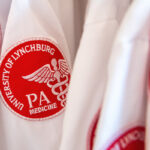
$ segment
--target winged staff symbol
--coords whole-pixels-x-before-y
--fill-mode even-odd
[[[34,72],[26,76],[22,76],[22,78],[27,80],[31,82],[32,81],[37,82],[41,84],[43,83],[47,84],[48,87],[51,88],[52,93],[55,95],[57,95],[57,100],[61,102],[61,106],[64,107],[65,105],[66,100],[66,96],[68,89],[68,74],[70,73],[68,67],[68,66],[65,60],[61,59],[58,60],[58,63],[57,61],[54,57],[51,61],[51,64],[53,68],[53,71],[51,68],[50,64],[47,64],[43,66]],[[58,82],[54,84],[51,83],[54,83],[54,81]],[[65,84],[65,90],[63,87]],[[61,80],[62,77],[62,82]]]

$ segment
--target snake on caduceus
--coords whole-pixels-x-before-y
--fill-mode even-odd
[[[60,101],[61,101],[61,106],[64,107],[65,105],[66,99],[66,95],[68,90],[69,82],[68,84],[69,79],[68,77],[69,71],[68,66],[65,60],[61,59],[58,60],[58,66],[60,67],[57,67],[57,62],[55,58],[54,57],[51,61],[51,65],[53,66],[53,70],[51,69],[50,64],[47,64],[43,66],[31,74],[26,76],[22,76],[22,78],[27,80],[30,81],[34,81],[40,83],[46,83],[49,88],[51,88],[52,93],[55,95],[57,95],[57,100]],[[58,82],[54,84],[50,84],[55,81],[57,81]],[[63,89],[63,87],[64,86],[67,88]],[[59,89],[59,92],[56,91],[58,91],[57,88]],[[62,82],[61,80],[62,78]]]

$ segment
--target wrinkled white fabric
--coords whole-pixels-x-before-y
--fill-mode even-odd
[[[138,127],[145,127],[145,123],[146,97],[146,79],[149,50],[148,25],[148,17],[150,13],[150,2],[146,0],[145,1],[135,0],[132,4],[127,12],[119,29],[113,45],[112,52],[109,63],[108,74],[108,80],[104,97],[104,101],[98,126],[94,150],[102,150],[106,149],[109,150],[111,144],[121,135],[125,132],[131,129]],[[128,138],[129,142],[127,143],[125,149],[131,143],[137,140],[144,142],[144,138],[141,137],[141,133],[137,131],[140,136],[132,138]],[[136,145],[138,143],[135,143],[135,149],[138,148]],[[111,149],[115,148],[115,146]],[[118,142],[116,146],[117,147]],[[144,149],[144,147],[141,148]]]
[[[150,124],[149,117],[150,113],[149,109],[150,105],[146,105],[146,76],[148,67],[149,47],[149,26],[148,21],[150,13],[150,4],[149,0],[61,0],[11,0],[0,0],[0,48],[4,36],[2,47],[2,56],[4,56],[8,48],[20,41],[38,37],[47,38],[57,43],[65,56],[70,67],[73,71],[68,96],[65,114],[60,115],[51,119],[36,121],[30,121],[19,117],[13,113],[1,102],[0,105],[0,150],[112,150],[110,147],[114,141],[123,134],[131,129],[138,127],[145,128],[145,116],[147,116],[146,129],[146,150],[150,150],[149,138]],[[144,139],[139,131],[139,137],[131,137],[131,144],[133,138],[137,138],[138,140],[143,142]],[[120,147],[116,144],[113,150]],[[97,128],[96,128],[96,121],[98,121]],[[136,144],[134,149],[138,148]],[[145,113],[147,107],[147,114]]]
[[[10,7],[11,1],[12,0],[0,0],[0,48],[1,50],[2,38],[4,35],[5,28],[7,21],[7,19]]]
[[[94,0],[90,0],[87,7],[85,20],[84,29],[75,61],[68,96],[68,101],[66,109],[64,122],[62,139],[61,143],[60,150],[83,150],[90,149],[90,138],[94,137],[90,137],[91,124],[93,124],[93,120],[98,111],[101,107],[103,96],[105,90],[105,86],[107,79],[107,66],[109,58],[111,51],[112,44],[114,40],[115,35],[124,14],[130,3],[130,1],[106,0],[102,0],[98,1]]]
[[[8,19],[3,43],[2,48],[2,56],[5,54],[7,49],[11,46],[15,44],[20,41],[36,37],[40,37],[47,38],[57,43],[65,56],[70,67],[71,68],[75,54],[75,40],[74,16],[73,1],[68,0],[66,5],[62,6],[60,1],[54,2],[46,0],[27,0],[23,1],[17,0],[12,0],[11,8]],[[60,145],[60,141],[62,132],[62,128],[63,114],[60,115],[54,118],[41,121],[31,121],[23,119],[17,116],[5,107],[3,103],[0,103],[0,149],[3,150],[43,150],[41,149],[48,150],[58,150]],[[80,24],[78,29],[81,33],[81,25]]]

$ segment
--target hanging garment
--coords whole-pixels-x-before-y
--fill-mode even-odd
[[[0,115],[0,149],[3,150],[58,150],[62,132],[62,128],[63,114],[65,106],[67,93],[69,84],[72,65],[75,54],[75,33],[82,31],[80,21],[77,29],[74,28],[74,1],[66,0],[67,4],[62,6],[60,1],[54,2],[46,0],[27,0],[23,1],[17,0],[12,0],[12,2],[5,33],[2,49],[2,62],[0,68],[0,88],[1,92]],[[75,30],[80,30],[75,32]]]
[[[0,0],[0,48],[1,50],[2,38],[4,34],[6,24],[9,11],[11,2],[11,0]]]
[[[93,145],[94,131],[96,128],[96,124],[100,111],[103,98],[103,94],[105,90],[105,86],[107,79],[107,65],[112,46],[113,40],[116,34],[116,32],[127,8],[131,1],[110,0],[112,1],[103,0],[99,1],[91,0],[88,3],[86,11],[84,29],[82,37],[73,68],[72,77],[69,90],[64,122],[62,139],[61,143],[60,150],[91,150]]]
[[[145,142],[146,148],[144,149],[149,150],[150,149],[150,145],[149,141],[150,135],[150,69],[148,69],[147,78],[147,99],[146,114],[146,135]],[[149,48],[149,57],[150,55],[150,46]],[[150,35],[149,33],[149,37],[150,39]],[[150,68],[149,64],[148,67]],[[149,26],[150,28],[150,25]]]
[[[98,125],[96,138],[95,143],[94,150],[144,150],[144,135],[145,127],[146,93],[146,79],[149,50],[148,26],[148,22],[150,11],[150,2],[146,0],[142,1],[134,0],[132,4],[127,12],[119,29],[112,49],[112,53],[110,58],[108,72],[108,80],[104,97],[103,106],[101,112],[101,116]]]

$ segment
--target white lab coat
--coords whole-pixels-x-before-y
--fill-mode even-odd
[[[64,113],[54,118],[40,121],[30,120],[26,120],[17,116],[5,107],[3,103],[0,103],[0,149],[3,150],[64,150],[91,150],[94,145],[94,150],[100,150],[109,149],[113,142],[125,132],[136,127],[144,127],[145,123],[145,92],[146,82],[145,78],[147,69],[148,51],[148,38],[146,22],[149,11],[149,4],[148,0],[140,1],[133,1],[131,6],[128,11],[131,1],[129,0],[89,0],[86,6],[86,0],[68,0],[64,1],[56,0],[27,0],[23,1],[17,0],[12,0],[11,8],[7,22],[8,7],[6,15],[1,15],[4,21],[1,23],[4,36],[2,48],[2,56],[5,54],[7,49],[19,41],[29,39],[33,37],[42,37],[50,39],[56,42],[63,52],[71,69],[73,70],[66,109],[65,116],[63,120]],[[137,108],[133,111],[134,105]],[[98,121],[97,130],[95,128]],[[73,61],[76,56],[75,63]],[[149,135],[147,134],[147,142]],[[148,120],[146,125],[149,125]],[[81,33],[82,37],[80,42]],[[96,133],[96,139],[94,136]],[[0,6],[0,11],[2,10]]]
[[[73,69],[69,92],[68,95],[68,101],[65,114],[64,122],[62,139],[61,143],[60,150],[82,150],[91,149],[92,147],[91,143],[92,139],[91,135],[93,130],[94,123],[99,113],[103,99],[103,95],[105,91],[105,87],[107,80],[107,68],[109,57],[111,52],[112,44],[121,21],[131,1],[106,0],[102,0],[98,1],[94,0],[90,0],[87,7],[84,28],[83,32],[82,37],[75,61]]]
[[[150,13],[150,2],[146,0],[144,1],[138,1],[134,0],[122,21],[120,28],[118,29],[114,44],[113,43],[112,53],[109,61],[108,76],[108,80],[104,97],[104,100],[100,118],[99,120],[94,150],[99,150],[124,149],[140,149],[144,150],[144,137],[146,109],[146,78],[148,66],[149,45],[148,24],[148,17]]]
[[[79,37],[81,33],[82,29],[82,21],[78,23],[78,28],[74,28],[74,2],[69,0],[64,3],[59,1],[37,0],[27,0],[23,1],[17,0],[13,0],[11,6],[6,28],[5,33],[4,39],[2,47],[2,57],[5,54],[7,49],[18,42],[24,40],[36,37],[40,37],[47,38],[51,40],[56,42],[59,46],[66,58],[69,66],[72,68],[73,58],[74,60],[75,54],[76,46],[79,41],[75,40],[75,36]],[[57,150],[59,149],[62,130],[63,114],[60,115],[51,119],[47,119],[42,121],[30,121],[19,117],[6,108],[3,103],[0,103],[0,149],[3,150],[51,150]],[[81,19],[84,17],[78,18],[76,15],[76,20]],[[76,31],[79,35],[75,35]]]

